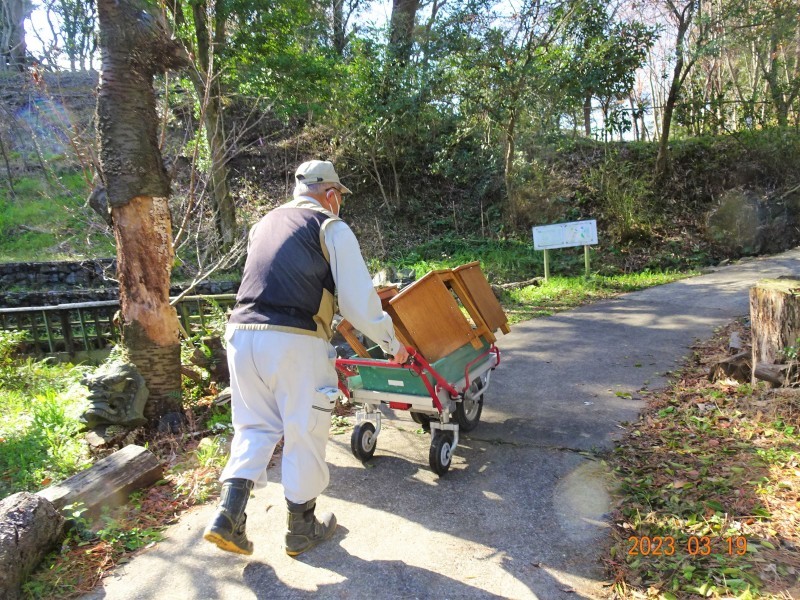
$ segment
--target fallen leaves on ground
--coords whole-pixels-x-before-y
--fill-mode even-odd
[[[742,322],[735,322],[717,333],[711,340],[694,345],[692,354],[670,388],[649,395],[647,407],[636,424],[632,424],[610,458],[619,482],[617,507],[613,514],[616,540],[607,563],[614,580],[612,596],[619,599],[650,598],[676,599],[701,598],[790,598],[800,573],[800,389],[771,390],[759,383],[756,387],[731,380],[710,382],[707,377],[710,366],[725,355],[731,331],[738,331],[742,339],[749,339],[749,331]]]

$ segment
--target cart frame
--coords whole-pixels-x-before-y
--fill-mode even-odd
[[[429,460],[432,470],[441,476],[448,471],[453,453],[458,445],[460,428],[468,431],[476,426],[482,410],[483,397],[491,377],[491,373],[500,363],[500,351],[493,342],[485,351],[465,364],[463,368],[463,376],[455,381],[447,381],[421,354],[411,347],[406,347],[410,357],[407,363],[399,364],[379,359],[355,358],[338,358],[335,363],[337,370],[345,376],[345,381],[339,381],[339,388],[345,397],[363,407],[355,413],[356,423],[351,439],[351,451],[364,462],[372,457],[381,428],[381,413],[377,408],[382,403],[395,410],[408,410],[415,421],[425,429],[429,427],[432,439]],[[393,391],[371,390],[359,383],[351,388],[349,382],[356,374],[351,367],[377,367],[393,369],[405,369],[418,376],[428,392],[427,396]]]

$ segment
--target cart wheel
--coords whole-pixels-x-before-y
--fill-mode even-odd
[[[437,430],[432,439],[429,454],[429,463],[432,470],[438,475],[442,476],[449,470],[451,462],[452,454],[453,435],[449,432],[444,432]]]
[[[377,437],[375,434],[375,426],[371,423],[366,421],[356,425],[351,436],[351,450],[354,456],[363,462],[370,460],[373,456],[376,448]]]
[[[430,432],[430,425],[431,419],[428,415],[421,413],[415,412],[411,412],[411,416],[413,421],[420,425],[422,429],[426,432]]]
[[[483,396],[475,397],[484,387],[483,381],[478,377],[471,384],[469,388],[464,395],[462,401],[456,403],[454,414],[461,431],[467,432],[471,431],[478,425],[483,406]]]

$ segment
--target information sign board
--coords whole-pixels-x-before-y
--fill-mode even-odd
[[[534,250],[543,250],[569,247],[594,245],[598,243],[597,236],[596,220],[587,220],[560,224],[532,227]]]

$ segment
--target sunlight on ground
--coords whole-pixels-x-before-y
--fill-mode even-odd
[[[597,586],[597,581],[568,573],[559,570],[548,566],[542,565],[542,569],[557,581],[563,584],[563,591],[568,592],[571,590],[577,585],[583,588],[589,589]]]

